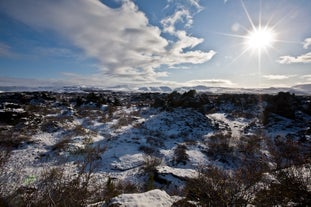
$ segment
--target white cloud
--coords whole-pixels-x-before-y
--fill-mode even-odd
[[[281,80],[290,79],[288,78],[293,77],[293,75],[264,75],[263,77],[270,80]]]
[[[300,77],[307,80],[307,81],[311,81],[311,74],[307,75],[304,75]]]
[[[183,22],[184,23],[186,27],[190,27],[192,25],[193,21],[191,14],[190,16],[190,11],[185,9],[184,9],[176,11],[173,15],[172,15],[162,20],[161,22],[164,28],[164,32],[166,32],[172,35],[173,35],[176,33],[175,24],[179,22]]]
[[[207,86],[213,86],[217,85],[220,86],[224,86],[229,87],[227,86],[231,86],[235,85],[229,80],[223,79],[207,79],[203,80],[194,80],[188,81],[184,84],[190,86],[204,85]]]
[[[311,44],[311,38],[307,38],[304,40],[303,47],[304,49],[308,49]]]
[[[295,57],[291,56],[281,56],[279,60],[278,61],[279,63],[284,64],[301,63],[311,63],[311,52],[304,54],[300,56]]]
[[[200,0],[167,0],[168,4],[166,7],[167,8],[168,8],[172,5],[174,5],[174,7],[181,8],[188,8],[193,10],[197,13],[203,10],[204,8],[204,7],[200,5]]]
[[[8,1],[0,1],[0,9],[19,21],[36,28],[45,29],[59,33],[85,52],[87,56],[98,60],[101,70],[100,74],[102,79],[109,77],[130,79],[128,80],[146,81],[153,80],[159,77],[167,75],[166,73],[160,73],[154,70],[162,65],[174,66],[185,63],[195,64],[207,62],[214,56],[215,52],[211,50],[207,52],[198,50],[188,50],[202,43],[203,39],[190,36],[183,31],[175,31],[174,24],[183,18],[187,27],[191,26],[192,20],[190,13],[182,11],[169,19],[164,29],[168,31],[170,26],[173,29],[172,34],[176,36],[178,40],[171,43],[166,39],[162,37],[160,28],[150,25],[148,19],[144,13],[138,10],[137,6],[133,2],[128,0],[124,0],[121,7],[116,9],[109,8],[98,0],[60,0],[56,1],[44,0],[24,0],[22,6],[20,0],[12,0]],[[196,7],[199,7],[199,0],[187,0]],[[187,53],[183,50],[188,48]]]
[[[177,11],[172,15],[162,20],[161,22],[163,26],[163,31],[177,38],[177,40],[169,45],[169,53],[172,55],[165,61],[169,66],[173,66],[179,64],[180,59],[185,61],[182,63],[190,63],[197,64],[206,62],[210,60],[216,53],[215,51],[211,50],[209,52],[205,52],[198,50],[184,52],[185,49],[191,49],[202,43],[204,40],[203,38],[199,38],[188,35],[185,30],[176,30],[175,24],[179,22],[183,22],[189,27],[192,23],[192,17],[189,11],[184,9]]]

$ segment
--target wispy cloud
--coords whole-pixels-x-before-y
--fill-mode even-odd
[[[229,87],[229,86],[231,87],[235,85],[229,80],[223,79],[205,79],[203,80],[195,80],[187,81],[185,84],[185,85],[192,86],[202,85],[207,86],[218,86]]]
[[[177,29],[175,25],[179,22],[183,22],[186,27],[190,27],[193,22],[192,15],[190,11],[186,9],[178,10],[173,14],[167,17],[161,21],[163,27],[163,31],[177,38],[177,41],[170,43],[169,46],[170,60],[168,60],[170,66],[182,63],[190,63],[197,64],[206,62],[210,60],[216,53],[215,51],[211,50],[209,52],[205,52],[198,50],[184,52],[185,49],[191,49],[202,43],[205,40],[202,38],[198,38],[187,34],[186,30]],[[184,61],[179,63],[179,60],[184,60]]]
[[[160,81],[160,80],[148,83],[146,86],[168,86],[173,88],[186,86],[187,87],[201,86],[212,87],[236,87],[237,85],[229,80],[223,79],[204,79],[200,80],[192,80],[183,82],[169,81]]]
[[[115,78],[122,77],[132,80],[153,80],[159,77],[167,75],[165,72],[158,72],[154,70],[162,65],[174,66],[185,63],[195,64],[207,62],[214,56],[215,52],[211,51],[189,50],[204,41],[203,39],[190,36],[184,31],[178,31],[174,30],[174,24],[181,18],[186,19],[186,26],[190,26],[192,23],[191,15],[183,11],[171,17],[176,19],[167,20],[165,31],[172,27],[172,32],[178,39],[172,42],[161,36],[162,32],[160,28],[150,24],[148,19],[144,13],[140,11],[133,1],[124,0],[120,9],[112,9],[99,1],[91,0],[60,0],[56,1],[44,0],[24,0],[22,6],[20,0],[11,0],[9,1],[0,1],[0,9],[6,12],[12,17],[26,24],[36,28],[41,28],[54,31],[65,37],[75,45],[83,50],[87,56],[98,60],[100,67],[102,78],[110,76]],[[198,0],[187,0],[196,7],[200,8]],[[2,48],[2,52],[4,55],[6,50]],[[187,48],[187,53],[183,50]]]
[[[304,49],[308,49],[311,44],[311,38],[307,38],[304,40],[303,47]]]
[[[182,8],[187,8],[192,10],[196,13],[197,13],[203,10],[204,8],[202,5],[201,7],[200,0],[167,0],[168,4],[166,7],[167,8],[168,8],[172,5],[174,5],[175,8],[177,6],[178,9]]]
[[[311,63],[311,52],[308,52],[308,53],[297,56],[298,57],[288,55],[282,56],[280,58],[277,62],[281,63],[279,64],[284,64],[301,63]],[[306,38],[303,43],[303,47],[304,49],[308,49],[311,44],[311,38]]]
[[[300,76],[302,77],[300,78],[307,80],[307,81],[311,81],[311,74],[307,75]]]
[[[279,60],[278,61],[279,63],[284,64],[301,63],[311,63],[311,52],[295,57],[293,56],[281,56]]]
[[[283,80],[288,79],[295,76],[296,75],[263,75],[264,78],[271,80]]]

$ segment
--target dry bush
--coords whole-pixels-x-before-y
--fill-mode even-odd
[[[153,172],[154,172],[158,169],[155,168],[160,165],[162,163],[162,159],[157,157],[146,155],[144,155],[144,164],[142,168],[143,172],[146,174]]]
[[[18,131],[14,131],[14,129],[10,130],[7,130],[9,131],[4,130],[0,132],[0,146],[4,147],[10,149],[8,148],[14,149],[18,148],[21,144],[26,143],[31,141],[31,137],[29,136],[27,136],[22,133]]]
[[[246,156],[251,157],[255,156],[258,152],[259,154],[262,139],[261,137],[254,135],[253,136],[243,137],[241,137],[239,142],[238,145],[238,150],[246,155]]]
[[[58,132],[56,131],[60,130],[60,126],[58,122],[54,121],[51,121],[45,120],[43,124],[41,126],[41,130],[44,132],[52,133],[54,132]]]
[[[124,126],[128,126],[129,125],[131,121],[129,117],[127,115],[123,115],[125,116],[120,117],[117,122],[114,126],[115,129],[118,129]]]
[[[134,111],[130,112],[130,115],[136,117],[140,117],[141,111],[139,110]]]
[[[108,105],[108,109],[107,110],[109,119],[112,119],[114,115],[114,114],[118,109],[119,108],[113,105]]]
[[[96,163],[100,156],[106,149],[100,146],[94,147],[89,146],[88,150],[81,160],[77,164],[78,174],[73,176],[66,175],[64,168],[58,167],[45,170],[41,175],[41,179],[30,185],[32,186],[21,187],[11,195],[7,196],[2,196],[2,202],[9,206],[81,206],[85,206],[90,203],[98,200],[98,195],[103,195],[104,187],[99,184],[93,175],[97,168]]]
[[[194,205],[196,204],[190,202],[186,199],[182,199],[178,201],[177,201],[172,204],[172,207],[197,207],[197,205]]]
[[[63,138],[55,144],[52,146],[52,151],[60,151],[64,150],[68,148],[69,144],[71,141],[71,139],[67,137],[65,137]]]
[[[153,137],[149,136],[149,138],[148,136],[146,142],[152,146],[157,147],[163,147],[164,145],[164,144],[163,140],[159,137]]]
[[[201,206],[246,206],[247,202],[245,198],[246,189],[235,175],[231,175],[220,169],[213,167],[210,167],[201,169],[198,177],[187,180],[185,191],[187,200],[195,201]]]
[[[311,192],[310,188],[311,178],[311,165],[305,165],[305,167],[295,168],[289,168],[282,170],[274,172],[273,174],[276,178],[276,180],[269,183],[267,187],[258,192],[255,199],[253,203],[259,206],[311,206]]]
[[[72,142],[72,138],[76,136],[82,136],[86,137],[83,140],[83,144],[87,145],[92,143],[92,138],[89,136],[93,136],[97,133],[84,128],[83,126],[79,125],[78,125],[73,128],[73,129],[66,131],[64,135],[62,137],[57,143],[52,146],[52,151],[58,150],[60,151],[64,150],[68,148],[70,143]]]
[[[53,168],[42,173],[42,178],[39,182],[35,187],[21,187],[15,192],[10,196],[6,198],[8,206],[70,206],[85,206],[89,193],[87,189],[81,182],[77,177],[70,179],[64,175],[64,169],[60,168]]]
[[[143,173],[143,174],[147,176],[147,179],[144,187],[146,191],[148,191],[152,189],[154,189],[155,181],[156,178],[158,178],[158,172],[156,168],[162,163],[162,159],[157,157],[145,155],[144,157],[145,163],[142,167],[141,169]]]
[[[230,144],[231,135],[229,133],[228,135],[226,134],[219,133],[209,137],[209,138],[207,142],[208,148],[207,152],[208,156],[215,160],[219,160],[220,162],[227,163],[232,160],[234,159],[233,152],[233,148]]]
[[[290,138],[283,137],[279,136],[276,136],[274,140],[269,142],[269,151],[278,167],[276,168],[280,169],[293,165],[299,165],[304,163],[308,161],[308,155],[310,158],[310,156],[306,150],[296,141],[294,141]]]
[[[10,151],[11,151],[8,147],[0,146],[0,169],[3,167],[8,160],[10,156]]]
[[[155,149],[151,147],[143,145],[142,144],[139,148],[139,150],[146,154],[147,155],[152,155],[155,151]]]
[[[177,165],[181,163],[184,165],[186,165],[186,164],[189,159],[189,157],[186,151],[187,149],[186,145],[180,144],[175,148],[174,153],[174,164]]]
[[[127,126],[133,124],[134,121],[136,120],[133,115],[129,114],[127,114],[124,112],[122,112],[119,116],[118,120],[116,124],[114,126],[115,129],[118,129],[124,126]]]

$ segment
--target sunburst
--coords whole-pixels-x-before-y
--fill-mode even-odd
[[[273,47],[273,44],[276,40],[276,36],[275,32],[271,29],[267,27],[262,28],[260,27],[258,28],[256,28],[249,32],[245,37],[245,45],[250,49],[258,50],[258,52],[261,52],[262,50],[266,50],[269,48]]]
[[[240,0],[245,13],[251,26],[251,29],[246,30],[246,35],[244,35],[240,36],[244,39],[244,44],[246,47],[244,51],[242,52],[244,53],[250,50],[257,51],[259,64],[260,66],[261,58],[261,54],[264,49],[266,53],[268,49],[273,48],[273,44],[277,41],[277,35],[275,31],[274,30],[274,26],[272,27],[267,24],[263,25],[261,21],[262,16],[261,15],[261,5],[260,8],[259,22],[257,26],[254,23],[243,1],[244,0]]]
[[[249,52],[252,54],[257,54],[258,68],[258,73],[260,78],[261,72],[261,64],[262,54],[264,51],[267,55],[269,52],[269,50],[274,48],[274,43],[279,42],[284,42],[276,37],[278,36],[276,29],[276,25],[269,25],[269,23],[263,24],[261,21],[262,16],[261,15],[261,5],[260,8],[260,13],[258,21],[258,24],[255,24],[244,3],[243,0],[241,0],[241,4],[244,10],[244,12],[250,24],[250,28],[242,27],[246,33],[240,35],[234,34],[221,34],[228,36],[241,39],[241,44],[242,42],[243,49],[239,55],[233,59],[232,63],[238,60],[242,56]],[[259,81],[259,85],[261,85],[261,81]]]

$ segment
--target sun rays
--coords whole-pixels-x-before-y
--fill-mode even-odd
[[[273,44],[276,40],[276,36],[275,32],[271,29],[267,27],[262,28],[260,27],[258,28],[253,29],[255,30],[250,31],[246,37],[246,39],[245,43],[247,47],[247,48],[252,49],[258,50],[258,52],[261,52],[261,50],[266,50],[269,48],[273,47]]]
[[[278,39],[278,34],[276,29],[276,25],[270,25],[271,22],[267,22],[263,23],[262,20],[261,2],[259,8],[259,16],[255,24],[243,0],[241,0],[241,4],[243,8],[245,14],[250,26],[246,27],[241,25],[238,26],[243,29],[244,33],[242,34],[226,34],[222,33],[221,35],[223,35],[235,38],[240,39],[240,43],[242,51],[234,58],[233,57],[232,63],[236,62],[239,59],[243,56],[248,53],[257,56],[257,71],[259,79],[259,87],[261,84],[261,79],[260,81],[262,62],[262,53],[269,55],[269,51],[272,49],[275,49],[274,46],[276,42],[284,42]]]

